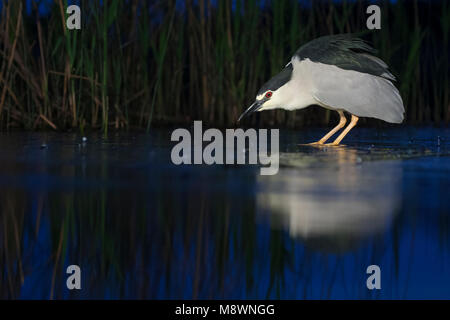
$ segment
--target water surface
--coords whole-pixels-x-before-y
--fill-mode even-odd
[[[344,140],[346,146],[335,148],[317,148],[297,145],[320,138],[327,129],[289,131],[280,129],[280,170],[276,176],[260,176],[259,166],[175,166],[170,161],[170,130],[154,130],[151,134],[132,133],[113,133],[105,140],[99,135],[88,135],[85,143],[79,134],[43,133],[2,133],[0,137],[0,298],[219,298],[348,299],[450,298],[450,156],[450,130],[429,128],[356,129]],[[66,288],[66,266],[78,264],[82,271],[82,289],[70,291]],[[366,268],[373,263],[381,267],[381,290],[368,291]]]

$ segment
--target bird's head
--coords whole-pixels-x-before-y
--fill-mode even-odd
[[[238,120],[238,122],[243,118],[248,115],[254,112],[259,111],[269,110],[281,107],[282,105],[286,103],[285,85],[288,83],[292,76],[292,65],[290,62],[280,73],[276,75],[263,85],[259,91],[256,97],[255,102],[242,113]]]

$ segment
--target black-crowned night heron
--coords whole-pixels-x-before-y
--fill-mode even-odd
[[[283,70],[262,86],[257,95],[255,102],[239,117],[238,121],[248,114],[255,112],[280,108],[287,110],[301,109],[313,104],[337,111],[340,117],[339,124],[318,141],[312,144],[323,144],[347,123],[344,111],[351,113],[351,120],[349,124],[331,145],[338,145],[345,136],[356,124],[360,116],[380,119],[392,123],[399,123],[403,121],[404,108],[401,96],[392,82],[396,79],[389,71],[387,65],[380,59],[371,54],[376,51],[362,40],[347,34],[320,37],[300,47]]]

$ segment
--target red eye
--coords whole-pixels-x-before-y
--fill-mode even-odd
[[[270,92],[269,90],[265,95],[266,98],[271,98],[272,94],[271,90]]]

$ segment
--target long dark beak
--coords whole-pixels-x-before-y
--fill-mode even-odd
[[[262,103],[262,101],[255,101],[254,103],[241,114],[237,121],[239,122],[241,119],[254,112],[258,110],[260,107]]]

